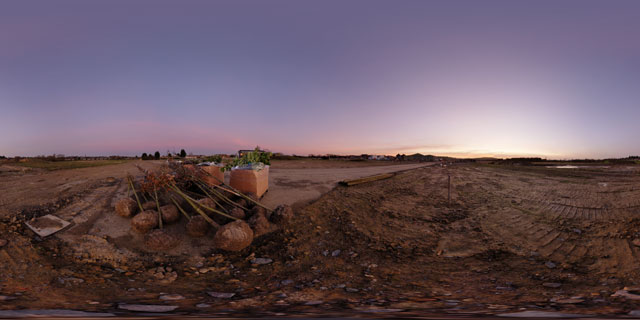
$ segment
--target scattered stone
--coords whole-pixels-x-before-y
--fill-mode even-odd
[[[251,260],[251,263],[254,264],[260,265],[269,264],[273,262],[273,260],[268,258],[256,258]]]
[[[206,235],[209,231],[210,225],[203,217],[199,215],[194,215],[187,224],[186,227],[187,234],[192,237],[202,237]]]
[[[549,261],[545,263],[545,266],[551,269],[555,268],[556,266],[556,264],[550,261]]]
[[[207,292],[211,297],[223,299],[228,299],[233,297],[234,295],[235,297],[235,293],[231,293],[215,292]]]
[[[1,295],[0,296],[0,301],[6,301],[13,300],[17,299],[17,298],[9,296]]]
[[[158,215],[157,211],[153,210],[147,210],[138,214],[132,218],[131,222],[131,226],[134,231],[144,234],[147,233],[158,226]]]
[[[637,317],[640,317],[640,310],[633,310],[628,313],[629,316]]]
[[[342,250],[337,249],[339,250],[335,250],[331,253],[332,257],[336,257],[340,255],[341,251]]]
[[[246,222],[239,220],[227,224],[219,228],[213,239],[214,246],[219,249],[230,251],[241,251],[250,245],[253,239],[253,231]]]
[[[88,318],[95,317],[113,317],[116,315],[112,313],[106,313],[88,312],[72,310],[56,309],[43,309],[41,310],[0,310],[0,318],[15,318],[38,317],[84,317]]]
[[[563,284],[558,283],[546,282],[548,283],[543,283],[544,288],[545,287],[552,288],[558,288]]]
[[[171,204],[160,207],[164,224],[165,223],[170,224],[179,220],[181,216],[181,215],[178,209],[175,205]]]
[[[178,306],[164,305],[153,305],[131,304],[120,304],[119,303],[118,308],[130,311],[145,312],[168,312],[173,311],[178,308]]]
[[[324,302],[320,300],[311,300],[313,301],[308,301],[304,304],[310,306],[311,306],[323,304]]]
[[[639,289],[626,287],[621,290],[616,291],[612,296],[613,297],[622,297],[631,300],[640,300],[640,295],[630,292],[631,291],[635,292]]]
[[[168,250],[177,246],[179,242],[179,238],[175,235],[164,230],[159,229],[155,229],[145,236],[144,241],[146,247],[152,250],[159,251],[163,251]]]
[[[136,214],[139,208],[137,202],[134,200],[130,198],[125,198],[118,201],[115,206],[115,210],[116,214],[122,217],[128,218],[131,217]]]
[[[580,229],[574,228],[572,231],[577,234],[581,234],[582,232]]]
[[[208,308],[212,306],[209,304],[203,303],[199,303],[201,304],[196,304],[195,307],[200,308]]]
[[[271,221],[277,224],[285,224],[292,219],[294,214],[292,209],[290,206],[286,205],[281,205],[276,208],[271,214],[269,218]]]
[[[70,285],[76,285],[85,282],[85,280],[80,278],[72,277],[67,277],[63,278],[58,278],[58,282],[61,284],[65,285],[69,284]]]
[[[170,301],[174,301],[181,300],[185,299],[185,297],[181,295],[177,294],[168,294],[159,296],[160,301],[161,300]]]
[[[4,239],[0,239],[0,248],[5,247],[3,246],[7,245],[8,241]]]
[[[588,317],[585,315],[554,312],[538,311],[521,311],[523,312],[505,313],[496,315],[500,317],[525,318],[577,318]]]
[[[640,238],[637,238],[633,240],[632,241],[631,243],[635,246],[640,247]]]
[[[572,297],[573,298],[561,299],[552,299],[549,301],[561,304],[578,304],[584,302],[584,299]]]
[[[281,285],[285,286],[293,284],[294,281],[289,279],[287,279],[282,281],[281,280]]]
[[[356,293],[359,292],[359,289],[355,288],[346,288],[345,290],[348,292],[352,293]]]
[[[344,284],[340,284],[336,285],[336,288],[344,288],[347,286]]]

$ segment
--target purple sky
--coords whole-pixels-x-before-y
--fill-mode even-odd
[[[365,153],[388,154],[417,152],[459,156],[619,157],[640,154],[640,1],[509,1],[298,1],[118,1],[0,0],[0,155],[78,154],[110,155],[186,149],[194,153],[232,152],[257,145],[286,153]]]

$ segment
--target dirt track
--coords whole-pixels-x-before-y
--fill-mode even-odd
[[[640,177],[638,167],[619,167],[575,170],[501,166],[460,165],[449,168],[430,167],[408,171],[390,179],[351,187],[339,186],[308,206],[297,210],[297,219],[286,229],[255,240],[251,248],[236,254],[228,254],[205,248],[201,251],[168,256],[148,253],[129,245],[136,238],[126,238],[127,228],[122,228],[120,236],[103,234],[106,226],[121,223],[112,215],[113,196],[125,192],[116,180],[103,180],[82,196],[51,210],[69,219],[79,219],[75,227],[43,241],[34,240],[19,220],[0,223],[0,234],[6,234],[10,244],[0,249],[2,278],[0,294],[17,298],[2,304],[0,308],[71,308],[100,311],[114,311],[118,303],[172,304],[187,312],[218,312],[222,309],[288,313],[396,310],[383,312],[443,312],[463,314],[489,314],[527,310],[622,314],[638,308],[632,300],[611,295],[625,287],[636,287],[640,278]],[[178,301],[159,301],[160,292],[179,294],[185,298]],[[170,267],[177,279],[157,276],[156,267]],[[447,204],[447,174],[453,176],[452,205]],[[208,291],[236,293],[232,299],[211,298]],[[254,257],[268,257],[274,261],[266,265],[250,264]],[[208,307],[195,307],[204,302]]]

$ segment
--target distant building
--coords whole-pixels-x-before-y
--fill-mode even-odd
[[[238,157],[241,157],[248,153],[256,151],[255,149],[250,149],[252,150],[239,150],[238,153]],[[256,150],[259,152],[265,152],[267,151],[261,150]]]

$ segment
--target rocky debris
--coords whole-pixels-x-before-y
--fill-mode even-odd
[[[280,205],[274,210],[269,218],[271,221],[277,224],[285,224],[293,218],[293,211],[291,207],[287,205]]]
[[[160,207],[161,211],[163,222],[169,224],[175,222],[179,220],[181,215],[176,206],[172,204],[171,204]]]
[[[177,294],[165,294],[165,295],[158,296],[160,300],[168,301],[172,301],[183,300],[186,298],[184,296]]]
[[[235,293],[231,293],[215,292],[211,291],[206,293],[208,294],[208,295],[215,298],[223,299],[227,299],[231,298],[235,296]]]
[[[187,224],[186,227],[187,234],[192,237],[202,237],[206,235],[210,228],[210,224],[200,215],[194,215]]]
[[[640,292],[640,288],[633,288],[625,287],[621,290],[619,290],[615,292],[612,296],[613,297],[622,297],[629,300],[640,300]]]
[[[346,289],[345,287],[345,291],[351,293],[356,293],[360,291],[359,289],[355,288],[351,288],[347,287]]]
[[[178,308],[178,306],[164,305],[152,305],[132,304],[119,304],[117,308],[130,311],[143,312],[169,312],[173,311]]]
[[[629,316],[637,317],[640,317],[640,310],[633,310],[628,313]]]
[[[640,247],[640,238],[637,238],[633,240],[632,241],[631,243],[635,246]]]
[[[523,318],[578,318],[587,317],[584,315],[554,312],[540,311],[533,311],[530,310],[526,311],[510,313],[496,314],[500,317]]]
[[[0,296],[0,301],[8,301],[18,299],[16,298],[11,296],[1,295]]]
[[[217,208],[217,204],[210,198],[206,197],[201,199],[200,199],[196,202],[199,204],[210,208],[215,209]]]
[[[115,206],[115,210],[116,214],[122,217],[128,218],[131,217],[137,213],[138,209],[138,205],[136,201],[130,198],[125,198],[118,201]]]
[[[178,277],[177,272],[175,271],[170,267],[164,267],[160,266],[162,267],[153,268],[149,269],[148,272],[151,276],[158,280],[160,284],[168,284],[174,282]],[[154,281],[156,280],[151,280]]]
[[[65,285],[76,285],[85,282],[85,280],[80,278],[72,277],[65,277],[63,278],[61,277],[57,279],[58,283]]]
[[[112,313],[106,313],[88,312],[72,310],[56,309],[42,309],[40,310],[0,310],[0,318],[16,318],[39,317],[76,317],[81,318],[104,317],[113,317],[116,315]]]
[[[541,284],[545,287],[550,288],[558,288],[563,284],[557,283],[548,282],[546,283]]]
[[[305,304],[305,305],[310,306],[320,305],[324,303],[324,301],[320,300],[310,300],[312,301],[307,301]]]
[[[331,253],[332,257],[336,257],[340,255],[341,251],[342,250],[337,249],[339,250],[335,250]]]
[[[195,307],[198,308],[208,308],[212,306],[210,304],[202,303],[198,303],[200,304],[196,304]]]
[[[277,226],[269,221],[263,212],[259,212],[252,215],[248,222],[254,232],[254,236],[256,238],[274,231],[277,229]],[[253,209],[258,208],[258,206]]]
[[[137,232],[143,234],[147,233],[158,226],[158,213],[154,210],[146,210],[134,216],[131,222],[132,229]]]
[[[8,241],[4,239],[0,239],[0,248],[1,248],[8,244]]]
[[[293,284],[294,281],[290,279],[287,279],[282,281],[279,283],[283,286],[285,286]]]
[[[164,230],[156,229],[145,235],[144,242],[146,247],[152,250],[161,251],[168,250],[177,246],[179,242],[179,238],[175,235]]]
[[[245,221],[238,220],[220,227],[213,238],[214,245],[216,248],[228,251],[241,251],[250,245],[253,239],[253,231]]]
[[[251,262],[253,264],[262,265],[269,264],[273,262],[273,260],[268,258],[255,258],[257,259],[252,259]]]
[[[553,302],[561,304],[576,304],[583,303],[585,300],[581,297],[573,297],[569,298],[553,298],[549,300],[552,302]]]
[[[550,261],[547,261],[545,264],[546,267],[552,269],[556,267],[556,264]]]

